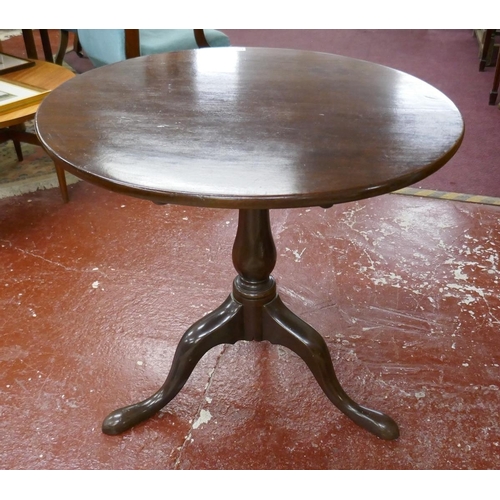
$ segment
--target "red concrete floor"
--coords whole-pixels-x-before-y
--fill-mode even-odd
[[[238,212],[158,205],[118,195],[82,182],[70,187],[71,203],[63,205],[57,188],[0,201],[0,264],[2,269],[0,335],[0,464],[3,469],[498,469],[500,465],[500,314],[499,251],[500,207],[390,195],[323,210],[319,208],[274,211],[271,215],[279,258],[274,274],[285,303],[325,336],[341,384],[356,402],[389,413],[399,424],[402,433],[398,441],[384,442],[354,424],[327,400],[304,363],[288,349],[265,343],[239,343],[215,348],[204,357],[179,395],[158,415],[120,436],[106,436],[99,429],[108,412],[150,396],[165,380],[179,338],[192,323],[226,299],[234,276],[231,253]]]

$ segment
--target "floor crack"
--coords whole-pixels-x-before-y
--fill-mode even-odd
[[[79,269],[77,269],[65,266],[59,262],[53,261],[35,253],[23,249],[13,245],[10,241],[2,239],[1,238],[0,242],[5,243],[11,248],[22,253],[22,254],[37,258],[44,261],[48,263],[62,268],[67,271],[74,272],[89,272]],[[105,272],[104,274],[101,270],[100,274],[105,276]],[[95,272],[94,270],[91,272]]]
[[[221,359],[225,353],[229,345],[224,345],[216,360],[213,369],[209,373],[208,381],[206,385],[204,390],[202,399],[195,413],[196,417],[192,421],[191,426],[181,446],[177,448],[179,452],[174,465],[174,470],[179,470],[182,457],[184,450],[188,444],[192,439],[192,431],[198,427],[197,421],[198,423],[200,419],[204,410],[204,406],[207,401],[209,392],[211,386],[217,369],[219,365]]]

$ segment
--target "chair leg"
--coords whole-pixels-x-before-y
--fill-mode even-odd
[[[12,139],[14,144],[14,146],[18,160],[19,162],[23,161],[23,154],[20,141],[19,141],[16,139]]]
[[[74,49],[77,55],[81,58],[85,57],[84,56],[82,47],[79,40],[78,35],[76,32],[74,35]]]
[[[11,140],[13,141],[18,160],[23,162],[23,155],[21,147],[21,141],[38,146],[40,146],[40,143],[35,135],[30,133],[26,133],[24,123],[6,128],[0,130],[0,143]],[[60,163],[54,162],[56,172],[61,194],[64,202],[69,202],[69,196],[65,174],[65,170]]]
[[[11,132],[10,127],[6,127],[8,128],[1,128],[0,131],[0,144],[12,140],[16,153],[19,162],[23,161],[23,155],[20,142],[17,138],[13,137],[12,136]]]
[[[63,64],[63,61],[67,50],[69,38],[69,32],[66,30],[60,30],[60,42],[58,51],[56,55],[55,62],[56,64],[61,65]]]

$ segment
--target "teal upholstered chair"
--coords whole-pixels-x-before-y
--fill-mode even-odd
[[[223,47],[231,45],[229,39],[223,32],[209,29],[205,30],[171,29],[159,30],[142,29],[138,30],[118,29],[84,29],[78,31],[78,38],[83,50],[92,63],[97,67],[144,55],[193,49],[205,47]]]

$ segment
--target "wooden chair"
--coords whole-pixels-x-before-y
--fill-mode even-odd
[[[34,30],[30,29],[22,29],[22,34],[26,50],[27,56],[30,59],[41,59],[39,58],[35,40]],[[50,62],[54,62],[50,41],[49,34],[47,29],[40,29],[39,32],[43,50],[44,56],[45,61]]]
[[[86,55],[96,67],[143,55],[209,47],[223,47],[231,45],[229,39],[223,32],[215,30],[185,30],[181,29],[175,30],[103,29],[86,29],[77,31],[82,48]]]
[[[60,29],[60,38],[59,47],[56,55],[54,57],[52,50],[49,33],[49,30],[40,28],[39,33],[45,61],[54,63],[59,65],[63,64],[64,57],[66,53],[69,42],[69,34],[73,32],[74,40],[73,46],[76,53],[81,57],[83,56],[76,29]],[[34,30],[30,29],[23,29],[22,33],[28,59],[40,59],[38,55],[35,39]]]

